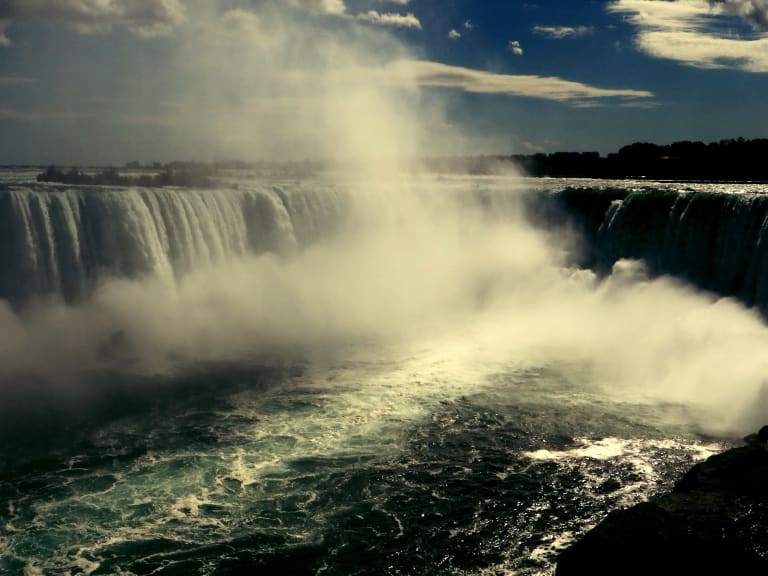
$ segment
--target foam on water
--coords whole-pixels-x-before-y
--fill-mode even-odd
[[[34,526],[57,533],[65,549],[79,542],[78,553],[68,559],[52,553],[47,569],[59,570],[68,565],[81,567],[85,561],[98,565],[99,551],[123,544],[163,538],[171,531],[184,541],[186,532],[215,530],[222,537],[239,526],[239,498],[268,499],[276,496],[297,499],[298,510],[310,505],[317,497],[313,491],[293,493],[290,487],[291,462],[321,460],[347,463],[394,456],[401,445],[400,430],[424,417],[429,399],[421,388],[409,386],[415,377],[425,381],[436,376],[431,360],[426,362],[426,375],[415,360],[406,360],[396,369],[360,363],[329,370],[323,369],[295,378],[271,392],[245,392],[232,400],[232,409],[216,416],[238,422],[235,439],[230,433],[218,439],[226,444],[214,450],[188,451],[182,442],[169,453],[151,451],[131,461],[130,466],[104,475],[79,466],[79,462],[87,463],[91,455],[76,455],[68,459],[67,466],[54,472],[52,481],[66,492],[52,501],[35,503],[33,515],[23,530]],[[446,373],[430,393],[442,397],[468,391],[459,379],[448,380]],[[120,423],[99,433],[105,449],[133,432]],[[289,526],[286,536],[295,541],[313,540],[312,531],[306,532],[299,526]],[[226,510],[226,520],[200,512],[207,506]],[[148,508],[139,525],[130,521],[132,511]],[[282,519],[268,515],[261,519],[279,529]],[[69,517],[71,524],[57,529],[58,518]],[[91,545],[82,546],[84,540],[95,539]],[[95,517],[102,517],[106,524],[99,524]]]
[[[314,363],[270,387],[238,392],[207,417],[203,405],[144,430],[143,416],[131,417],[99,430],[92,449],[106,452],[97,466],[91,453],[69,455],[64,465],[46,475],[53,498],[10,501],[14,531],[5,535],[15,556],[32,544],[29,570],[107,573],[121,566],[179,565],[192,558],[205,558],[250,532],[266,539],[262,550],[288,549],[300,545],[320,546],[346,507],[354,514],[380,514],[385,546],[411,538],[418,515],[400,499],[426,491],[425,511],[435,504],[449,518],[451,506],[476,506],[471,518],[445,526],[454,542],[463,542],[491,529],[500,531],[490,557],[523,538],[542,542],[524,553],[539,567],[522,573],[537,573],[550,565],[564,528],[576,534],[595,521],[609,497],[613,505],[647,494],[668,473],[658,469],[660,461],[691,463],[704,448],[690,439],[674,440],[606,437],[557,440],[561,413],[572,411],[574,422],[582,421],[585,406],[597,399],[599,391],[584,385],[589,371],[530,364],[525,358],[473,356],[481,342],[465,329],[460,335],[450,335],[407,348],[379,349],[372,358],[369,348],[351,348],[343,364]],[[514,490],[517,483],[547,462],[554,462],[562,474],[576,479],[566,497],[592,503],[570,529],[556,521],[549,531],[539,532],[555,502],[534,498],[521,520],[523,531],[496,525],[488,509],[495,504],[487,497],[476,500],[470,492],[460,499],[444,483],[473,483],[485,477],[495,477],[499,490]],[[635,407],[602,405],[606,423],[589,425],[594,433],[610,433],[620,421],[638,413]],[[145,448],[116,467],[109,464],[110,452],[137,438]],[[345,494],[332,487],[337,483],[355,485],[372,473],[384,482]],[[558,447],[521,451],[508,441],[541,444],[537,437],[559,443]],[[613,475],[622,476],[622,487],[611,494],[599,494],[598,486]],[[520,570],[520,548],[514,548],[498,566]],[[422,452],[418,445],[457,442],[447,453]],[[439,516],[428,516],[435,530],[443,530]],[[533,425],[522,437],[512,430]],[[36,534],[46,534],[46,540],[31,544]],[[455,566],[448,573],[475,573]],[[636,431],[643,426],[641,417],[630,427]],[[480,435],[461,439],[472,428]],[[545,412],[557,402],[555,415]]]
[[[503,179],[449,179],[439,195],[428,181],[408,188],[415,196],[403,206],[387,201],[386,186],[357,196],[324,189],[316,195],[268,186],[254,193],[282,205],[300,249],[281,256],[237,255],[248,234],[236,225],[229,245],[220,234],[237,215],[223,209],[252,195],[241,187],[212,192],[216,201],[202,193],[169,192],[174,206],[194,205],[172,222],[192,224],[197,209],[217,213],[211,234],[182,240],[194,248],[176,250],[158,238],[161,191],[12,191],[16,208],[31,207],[14,229],[30,240],[14,255],[35,253],[35,277],[62,281],[62,243],[41,241],[56,236],[50,207],[63,198],[76,200],[62,238],[81,239],[89,201],[106,207],[125,220],[131,247],[112,245],[109,258],[130,254],[145,263],[164,258],[173,270],[171,283],[140,277],[109,281],[78,306],[51,304],[17,313],[7,308],[9,346],[31,341],[47,354],[31,354],[25,366],[10,347],[17,374],[37,370],[36,359],[44,356],[53,369],[42,373],[40,389],[69,393],[77,406],[57,437],[28,454],[0,453],[12,468],[0,478],[0,491],[10,504],[0,512],[0,568],[19,572],[111,574],[183,571],[213,575],[219,567],[269,566],[275,569],[344,573],[369,561],[372,574],[550,573],[556,551],[615,507],[630,504],[668,486],[685,468],[717,448],[697,433],[712,430],[738,431],[764,373],[765,326],[735,304],[689,292],[681,283],[650,279],[638,263],[622,261],[608,278],[563,266],[563,238],[554,243],[519,220],[517,191]],[[322,236],[322,224],[343,212],[341,231]],[[211,267],[217,250],[234,254]],[[178,273],[197,258],[209,263]],[[740,359],[735,369],[723,365],[724,359]]]

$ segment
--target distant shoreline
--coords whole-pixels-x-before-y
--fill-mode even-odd
[[[414,173],[425,172],[442,174],[493,175],[514,171],[528,177],[576,178],[614,180],[640,180],[688,183],[737,183],[768,184],[768,139],[747,140],[740,138],[709,143],[685,141],[665,145],[637,142],[623,147],[617,152],[603,156],[597,152],[564,152],[506,155],[449,156],[413,158],[406,161],[407,168]],[[72,184],[159,186],[206,186],[218,171],[243,169],[299,177],[312,175],[325,169],[344,168],[341,161],[287,161],[176,162],[144,164],[129,162],[120,168],[110,167],[71,168],[61,169],[53,165],[0,165],[1,169],[43,170],[38,181]]]
[[[617,152],[602,156],[597,152],[559,152],[522,155],[437,158],[426,160],[425,165],[437,172],[445,172],[458,169],[469,174],[491,174],[511,165],[521,173],[532,177],[581,178],[615,180],[640,180],[701,183],[768,183],[768,139],[746,140],[740,138],[709,143],[684,141],[666,145],[637,142],[623,147]]]

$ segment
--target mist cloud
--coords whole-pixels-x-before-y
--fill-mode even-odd
[[[569,239],[546,235],[525,223],[511,187],[514,180],[487,181],[483,202],[471,191],[476,182],[389,177],[378,181],[349,174],[351,217],[336,235],[290,257],[245,257],[198,269],[171,282],[160,277],[105,281],[89,300],[75,307],[44,301],[19,313],[0,302],[0,378],[5,382],[24,381],[24,373],[65,390],[81,385],[82,374],[101,370],[160,375],[205,362],[282,359],[297,361],[346,354],[354,342],[374,347],[434,347],[435,355],[448,354],[457,368],[482,365],[489,374],[517,358],[533,365],[554,363],[589,369],[591,383],[616,401],[673,403],[685,407],[691,422],[707,433],[745,433],[758,425],[766,399],[768,329],[757,314],[732,301],[701,294],[670,278],[648,279],[640,262],[618,262],[611,276],[601,281],[588,271],[565,268],[562,253]]]
[[[480,353],[502,366],[515,356],[532,363],[573,362],[593,369],[595,381],[617,397],[681,403],[702,409],[694,418],[705,429],[752,430],[764,388],[768,331],[757,315],[731,301],[712,299],[669,279],[647,279],[637,263],[621,263],[610,277],[601,281],[588,271],[566,269],[562,256],[567,239],[545,236],[522,220],[509,179],[503,182],[504,195],[490,192],[483,202],[462,195],[476,183],[401,178],[406,159],[443,145],[434,127],[445,121],[438,96],[424,100],[423,88],[448,88],[473,93],[545,98],[577,105],[594,105],[611,98],[632,104],[654,97],[648,91],[599,88],[558,78],[499,74],[419,60],[381,26],[360,26],[354,18],[336,18],[333,33],[319,29],[310,18],[294,19],[296,8],[337,15],[347,10],[343,2],[268,3],[256,11],[203,6],[195,27],[179,26],[164,74],[174,90],[164,115],[179,131],[179,141],[200,147],[198,157],[283,157],[320,152],[356,160],[333,183],[351,191],[350,219],[337,235],[286,258],[272,255],[234,259],[171,280],[160,278],[104,279],[91,298],[77,306],[41,301],[19,312],[0,302],[0,373],[4,382],[23,382],[25,373],[67,387],[93,369],[160,374],[199,362],[336,353],[355,343],[426,343],[447,335],[472,333]],[[179,7],[178,2],[135,2],[132,17],[109,15],[95,4],[63,2],[50,14],[64,22],[89,11],[101,25],[143,26],[166,12],[139,18],[140,6]],[[674,9],[694,23],[705,16],[682,3],[656,20],[669,22]],[[20,3],[4,4],[5,17],[20,17]],[[53,2],[36,2],[26,6],[55,6]],[[639,2],[618,2],[626,10]],[[159,97],[150,83],[149,97]]]

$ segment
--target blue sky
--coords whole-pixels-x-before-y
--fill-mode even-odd
[[[0,163],[110,164],[131,160],[309,158],[355,153],[370,146],[384,155],[402,147],[407,153],[524,153],[564,150],[596,150],[606,153],[633,141],[717,140],[734,137],[768,137],[768,0],[587,0],[583,1],[443,0],[0,0]]]

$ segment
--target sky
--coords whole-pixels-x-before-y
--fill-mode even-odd
[[[360,154],[519,154],[567,150],[609,153],[628,143],[768,137],[768,0],[91,0],[0,0],[0,164],[121,164],[127,161],[313,159]]]

